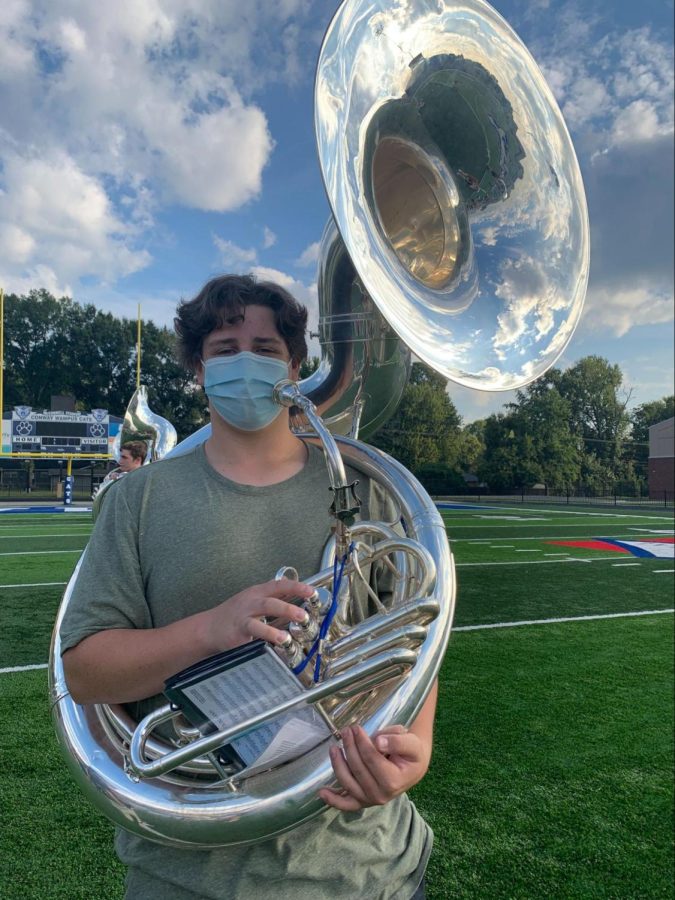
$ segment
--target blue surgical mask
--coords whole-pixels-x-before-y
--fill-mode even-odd
[[[204,389],[214,409],[228,424],[245,431],[257,431],[267,426],[278,417],[283,408],[273,400],[273,387],[280,381],[289,377],[288,364],[282,360],[266,357],[246,351],[227,356],[217,356],[204,361]]]

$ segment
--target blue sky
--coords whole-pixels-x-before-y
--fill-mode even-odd
[[[336,5],[332,0],[238,0],[118,0],[108,5],[79,0],[4,0],[0,7],[0,284],[10,293],[41,287],[134,319],[140,301],[143,317],[169,325],[178,298],[192,296],[209,276],[225,271],[253,271],[284,284],[310,307],[314,328],[317,314],[316,267],[318,242],[329,214],[316,157],[313,129],[313,80],[318,47]],[[579,157],[589,203],[592,260],[587,304],[576,334],[558,364],[565,367],[587,354],[599,354],[622,367],[632,406],[673,392],[673,3],[656,0],[594,4],[556,0],[505,0],[494,4],[524,40],[545,73],[563,111]],[[498,409],[510,397],[451,386],[449,391],[466,422]]]

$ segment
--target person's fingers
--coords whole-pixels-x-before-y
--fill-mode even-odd
[[[270,581],[260,586],[262,588],[265,595],[285,599],[300,597],[305,599],[312,595],[315,589],[313,587],[302,582],[293,581],[283,577],[282,579]]]
[[[396,792],[396,783],[399,773],[397,767],[375,748],[371,740],[362,728],[355,726],[349,731],[343,730],[342,734],[346,760],[352,775],[367,798],[374,804],[382,804],[388,801]]]
[[[319,793],[319,797],[328,805],[342,811],[357,811],[363,808],[364,804],[349,794],[342,793],[329,788],[323,788]]]
[[[393,734],[391,735],[381,735],[375,739],[375,745],[380,752],[391,758],[403,759],[409,762],[421,762],[423,757],[424,751],[419,739],[413,734]]]
[[[374,736],[375,738],[377,735],[394,734],[404,734],[408,733],[408,729],[403,726],[399,724],[385,727],[379,730]]]
[[[351,770],[344,753],[339,747],[333,746],[329,751],[331,761],[335,775],[342,790],[347,792],[358,800],[363,804],[369,805],[369,799]]]
[[[358,756],[359,771],[354,773],[371,798],[377,802],[386,802],[396,789],[396,781],[398,777],[398,769],[377,748],[363,729],[355,725],[352,730],[355,751]],[[347,758],[350,768],[354,769],[351,757],[348,753]]]
[[[268,596],[252,602],[252,609],[250,609],[250,614],[282,619],[289,621],[302,621],[306,618],[307,612],[302,608],[286,602],[275,596]]]
[[[286,639],[288,632],[275,628],[259,619],[260,618],[250,617],[245,620],[244,627],[245,633],[254,639],[260,639],[273,644],[280,644]]]

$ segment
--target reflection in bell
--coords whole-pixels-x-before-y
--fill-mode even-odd
[[[550,89],[526,48],[497,12],[480,1],[392,4],[386,0],[357,0],[343,4],[331,24],[322,47],[316,81],[316,124],[319,155],[333,215],[360,283],[401,339],[419,358],[454,382],[486,391],[519,388],[545,372],[561,354],[578,321],[585,296],[589,262],[588,218],[581,176],[569,135]]]

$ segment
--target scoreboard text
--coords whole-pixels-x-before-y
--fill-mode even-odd
[[[107,454],[110,425],[108,410],[96,409],[88,413],[44,412],[34,412],[31,407],[20,406],[13,409],[11,424],[11,451],[21,453],[50,453]]]

